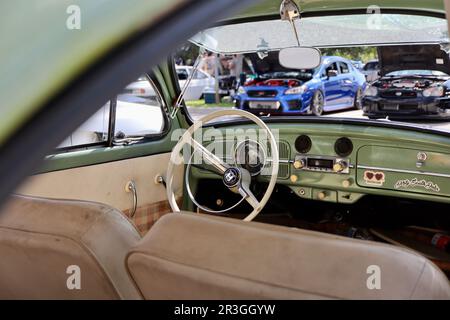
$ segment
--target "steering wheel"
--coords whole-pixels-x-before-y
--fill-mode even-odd
[[[175,165],[182,163],[182,159],[181,152],[186,144],[191,146],[194,152],[200,152],[207,164],[212,166],[216,172],[222,176],[223,182],[227,188],[233,192],[242,196],[241,203],[244,199],[249,203],[253,210],[243,221],[251,221],[260,213],[269,200],[277,181],[279,164],[279,155],[277,142],[273,134],[265,123],[258,117],[248,112],[241,110],[232,109],[230,110],[221,110],[206,115],[192,125],[183,135],[172,151],[166,175],[166,187],[168,200],[173,212],[180,212],[173,189],[174,169]],[[231,166],[215,155],[193,138],[194,133],[198,130],[203,127],[203,124],[215,119],[224,116],[236,116],[243,117],[252,121],[261,129],[263,130],[270,143],[271,153],[271,176],[270,181],[262,199],[259,201],[250,190],[251,175],[248,170],[237,166]],[[185,182],[189,191],[189,176],[187,173],[191,165],[192,157],[190,157],[186,169]],[[188,192],[189,196],[194,203],[198,205],[191,192]],[[223,211],[232,210],[235,206]]]

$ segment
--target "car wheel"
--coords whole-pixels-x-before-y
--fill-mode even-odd
[[[360,88],[359,87],[355,95],[354,104],[354,108],[357,110],[361,110],[363,106],[362,100],[363,96],[362,89]]]
[[[311,110],[313,114],[317,116],[321,116],[323,114],[324,110],[324,97],[321,91],[316,91],[312,99],[311,106]]]

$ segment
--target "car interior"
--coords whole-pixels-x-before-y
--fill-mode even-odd
[[[125,85],[103,104],[94,99],[81,125],[47,151],[44,159],[8,197],[0,213],[0,299],[226,299],[450,299],[450,245],[436,241],[449,237],[450,229],[450,133],[437,124],[419,121],[408,122],[328,115],[282,116],[260,115],[230,107],[190,107],[184,98],[199,62],[193,62],[194,72],[179,79],[174,58],[176,50],[172,45],[172,53],[157,61],[152,61],[153,67],[130,74]],[[407,43],[426,45],[448,41],[448,27],[445,9],[439,0],[439,10],[425,5],[421,8],[411,8],[406,4],[393,8],[388,1],[382,1],[381,27],[373,29],[366,21],[373,22],[362,3],[323,10],[323,1],[272,0],[257,4],[221,20],[210,21],[195,29],[190,40],[200,60],[205,50],[224,55],[249,54],[263,64],[268,54],[294,48],[299,49],[295,61],[278,61],[297,70],[313,69],[308,64],[315,54],[306,50],[368,46],[396,46]],[[69,289],[69,266],[77,266],[82,273],[81,288]],[[371,287],[371,270],[381,273],[381,286]],[[326,69],[328,76],[344,67],[334,63]],[[399,31],[394,35],[391,28],[394,22]],[[102,82],[97,89],[109,85]]]

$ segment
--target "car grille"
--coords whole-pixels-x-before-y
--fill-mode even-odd
[[[248,91],[247,94],[249,97],[260,98],[272,97],[276,97],[278,93],[276,90],[250,90],[252,91]]]
[[[412,111],[418,111],[418,105],[416,104],[404,104],[399,106],[399,110]]]
[[[391,98],[397,99],[406,98],[416,98],[417,96],[417,92],[411,91],[391,90],[387,91],[380,91],[378,95],[382,98],[392,99]]]
[[[418,111],[418,104],[398,104],[396,110],[395,109],[393,110],[392,106],[388,106],[381,104],[380,103],[379,110],[384,111],[388,111],[386,112],[393,111]]]

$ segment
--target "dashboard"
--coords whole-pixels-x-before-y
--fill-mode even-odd
[[[298,197],[321,201],[352,204],[368,194],[391,196],[450,203],[450,138],[442,136],[408,130],[351,125],[317,124],[271,124],[270,129],[278,135],[280,153],[278,184],[287,185]],[[225,149],[223,159],[231,159],[236,149]],[[208,177],[208,173],[198,169],[194,176],[199,179]],[[269,180],[267,176],[261,175],[256,178],[262,182]],[[270,149],[266,156],[270,160]]]

